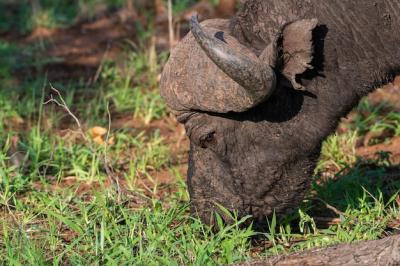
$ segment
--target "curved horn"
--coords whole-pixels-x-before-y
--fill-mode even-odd
[[[233,49],[224,41],[209,34],[203,30],[198,21],[197,16],[192,16],[190,27],[191,27],[191,31],[197,42],[212,61],[226,74],[245,89],[255,98],[263,97],[264,100],[266,96],[270,95],[275,88],[276,79],[274,71],[270,66],[262,64],[259,60],[250,57],[238,50],[245,51],[246,47],[238,47],[242,49]]]

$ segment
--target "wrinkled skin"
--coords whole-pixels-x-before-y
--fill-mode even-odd
[[[235,38],[262,60],[268,57],[260,56],[286,24],[301,19],[318,19],[318,26],[313,29],[312,40],[314,46],[312,62],[313,69],[306,69],[297,72],[293,80],[282,74],[287,68],[283,63],[271,66],[276,74],[276,85],[272,94],[258,102],[252,102],[247,97],[246,91],[216,66],[199,47],[190,33],[174,51],[164,71],[161,83],[161,93],[180,122],[184,123],[191,143],[188,178],[188,183],[193,209],[207,224],[211,222],[211,212],[220,210],[215,203],[238,212],[239,216],[252,215],[256,222],[262,222],[275,211],[278,215],[284,215],[296,209],[310,188],[311,177],[319,155],[322,141],[335,130],[341,117],[345,116],[358,102],[361,98],[380,85],[391,81],[400,71],[400,2],[396,0],[373,1],[369,0],[247,0],[237,15],[230,21],[205,22],[204,27],[212,24],[216,32],[221,31]],[[299,83],[304,90],[299,90]]]

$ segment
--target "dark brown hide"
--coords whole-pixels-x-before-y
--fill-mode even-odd
[[[241,86],[231,79],[212,62],[196,43],[190,33],[172,57],[163,74],[161,90],[163,96],[180,121],[184,123],[191,142],[188,182],[193,208],[207,223],[216,202],[229,209],[238,211],[240,216],[251,214],[256,220],[261,222],[274,211],[281,216],[296,209],[310,186],[311,176],[319,155],[322,141],[335,130],[340,118],[347,114],[361,98],[379,85],[391,80],[395,74],[400,73],[400,1],[396,0],[249,0],[244,2],[242,9],[230,22],[218,21],[206,22],[219,31],[225,31],[260,58],[265,50],[289,23],[303,19],[318,19],[318,25],[312,32],[314,56],[311,62],[313,69],[306,65],[303,72],[290,73],[283,59],[294,58],[296,54],[296,37],[284,36],[277,51],[280,56],[276,66],[277,84],[274,93],[266,100],[255,106]],[[296,90],[297,83],[303,86],[305,91]],[[307,30],[302,35],[306,40]]]

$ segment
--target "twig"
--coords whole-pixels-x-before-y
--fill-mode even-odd
[[[172,1],[170,0],[168,0],[168,23],[169,39],[170,51],[172,50],[174,42],[174,30],[173,26],[172,9]]]
[[[320,198],[316,198],[316,199],[324,204],[326,208],[331,210],[332,211],[336,214],[340,216],[345,216],[347,215],[343,212],[334,207],[326,202]]]
[[[78,118],[75,116],[67,105],[61,94],[59,90],[55,89],[50,83],[51,90],[55,92],[60,100],[60,102],[55,99],[52,94],[49,100],[43,103],[44,104],[54,103],[58,106],[64,109],[75,121],[78,127],[78,131],[83,138],[89,145],[89,149],[94,153],[96,152],[90,141],[86,135]],[[118,203],[121,198],[121,189],[119,183],[118,178],[115,178],[115,174],[109,166],[107,153],[108,147],[108,143],[110,134],[111,126],[111,115],[109,110],[109,106],[107,105],[108,120],[109,119],[107,135],[106,134],[105,148],[103,161],[104,163],[104,167],[111,184],[114,184],[117,189],[118,197]]]
[[[60,107],[61,107],[74,119],[76,123],[83,138],[88,141],[88,140],[82,128],[81,124],[79,120],[72,112],[67,105],[62,96],[59,90],[55,89],[52,85],[50,82],[50,84],[51,90],[55,92],[58,96],[61,102],[61,103],[54,99],[52,93],[50,97],[52,97],[47,101],[43,103],[46,104],[53,102]]]
[[[11,198],[12,197],[16,194],[15,193],[14,191],[13,195],[11,195],[7,200],[4,196],[4,203],[2,203],[0,202],[1,205],[5,206],[8,212],[16,225],[18,225],[19,224],[17,219],[13,212],[12,211],[10,207],[9,203],[8,203]],[[3,194],[0,194],[1,197],[3,197]],[[15,208],[17,207],[13,206],[11,207]]]
[[[121,189],[118,178],[115,178],[115,174],[113,170],[109,167],[108,154],[107,155],[108,148],[108,144],[110,135],[111,127],[112,119],[111,121],[111,116],[109,108],[109,104],[107,104],[108,125],[108,128],[105,141],[104,160],[104,166],[108,177],[111,183],[111,184],[115,184],[117,189],[117,202],[121,202]]]
[[[99,66],[96,71],[95,75],[91,81],[89,78],[89,82],[88,80],[87,85],[93,84],[97,82],[103,69],[109,51],[111,46],[109,41],[108,43],[107,41],[107,46],[102,58],[102,59]]]
[[[318,224],[331,225],[337,225],[341,223],[341,219],[340,218],[324,217],[313,217],[314,221]]]

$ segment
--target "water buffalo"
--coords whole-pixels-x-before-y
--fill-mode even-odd
[[[184,124],[190,141],[188,183],[193,209],[205,222],[210,222],[210,213],[221,205],[228,209],[237,211],[239,216],[251,215],[256,222],[262,222],[275,211],[280,216],[296,209],[310,187],[311,177],[320,153],[322,141],[335,130],[341,117],[345,116],[359,101],[364,96],[379,86],[392,80],[394,76],[400,73],[400,0],[244,0],[239,12],[230,20],[207,20],[200,24],[193,18],[191,22],[191,31],[172,52],[163,72],[161,82],[161,94],[179,121]]]

